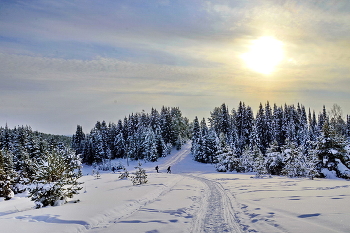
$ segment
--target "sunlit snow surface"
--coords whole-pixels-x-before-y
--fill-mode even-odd
[[[118,180],[119,174],[110,172],[101,172],[101,179],[96,179],[91,175],[92,167],[84,167],[84,187],[80,194],[75,196],[69,203],[62,206],[34,209],[34,204],[24,194],[18,195],[10,201],[0,201],[0,220],[1,232],[145,232],[149,233],[168,232],[308,232],[350,232],[350,181],[339,179],[292,179],[284,177],[267,177],[260,179],[250,178],[255,174],[217,173],[211,164],[202,164],[192,161],[189,149],[190,144],[180,151],[173,151],[172,155],[155,163],[146,163],[142,165],[147,171],[149,183],[139,186],[133,186],[130,180]],[[166,174],[166,168],[170,165],[172,169],[172,174]],[[160,173],[156,173],[154,168],[158,164],[160,168]],[[133,162],[129,167],[130,171],[137,163]]]

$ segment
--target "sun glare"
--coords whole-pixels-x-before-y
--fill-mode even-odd
[[[274,71],[276,66],[282,61],[283,57],[283,43],[280,41],[272,37],[261,37],[258,39],[253,41],[251,46],[250,51],[242,55],[242,58],[246,63],[249,68],[257,72],[265,74],[270,74]]]

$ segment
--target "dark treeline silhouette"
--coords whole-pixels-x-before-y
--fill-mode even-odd
[[[259,174],[273,174],[277,175],[321,177],[332,174],[344,178],[350,178],[350,170],[349,153],[347,147],[350,134],[350,117],[346,116],[346,121],[343,120],[341,108],[336,103],[328,113],[324,105],[322,111],[318,114],[310,110],[306,111],[305,107],[298,102],[297,106],[291,105],[278,106],[275,104],[271,107],[268,101],[264,107],[261,103],[255,117],[251,108],[240,101],[238,108],[230,112],[226,104],[214,108],[209,119],[209,128],[204,118],[200,123],[197,117],[193,120],[192,143],[192,152],[196,161],[207,163],[215,163],[218,171],[229,171],[248,172],[255,171]]]

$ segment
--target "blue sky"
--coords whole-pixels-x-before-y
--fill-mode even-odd
[[[192,120],[194,116],[207,117],[212,109],[224,102],[232,109],[237,107],[240,100],[252,106],[255,114],[259,103],[294,104],[301,103],[319,113],[324,104],[329,110],[334,103],[341,106],[345,115],[350,113],[350,2],[345,0],[311,1],[272,0],[266,1],[221,0],[211,1],[188,0],[108,1],[81,0],[71,1],[32,0],[28,1],[0,1],[0,125],[31,125],[33,129],[50,133],[73,134],[78,123],[88,132],[98,119],[115,122],[132,112],[149,111],[153,107],[160,109],[163,105],[180,107],[184,115]],[[273,37],[282,42],[284,57],[271,74],[262,74],[250,69],[240,56],[249,50],[252,41],[264,36]]]

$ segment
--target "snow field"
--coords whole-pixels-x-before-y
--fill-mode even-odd
[[[251,232],[257,231],[260,232],[350,232],[350,182],[345,180],[337,179],[317,179],[313,180],[305,179],[292,179],[284,177],[278,177],[258,179],[252,179],[250,174],[217,174],[205,174],[206,178],[220,182],[226,190],[233,193],[240,207],[235,210],[244,231]]]
[[[198,163],[192,160],[189,143],[180,151],[173,151],[169,157],[162,158],[156,163],[146,163],[141,166],[146,169],[148,177],[148,183],[133,187],[131,180],[118,180],[119,174],[110,172],[101,172],[101,179],[96,179],[92,174],[92,167],[85,167],[83,171],[84,175],[81,179],[84,183],[80,194],[76,196],[65,205],[56,207],[47,207],[40,209],[33,209],[34,205],[24,194],[18,195],[9,201],[0,200],[0,218],[1,232],[48,232],[52,233],[59,232],[101,233],[114,232],[170,233],[191,232],[302,232],[350,232],[350,181],[339,179],[319,179],[311,180],[304,178],[292,178],[274,176],[257,179],[253,178],[255,174],[217,173],[212,165]],[[128,168],[130,174],[137,162],[133,161]],[[172,174],[167,174],[166,169],[171,164]],[[160,168],[160,173],[156,173],[154,168],[158,164]]]

